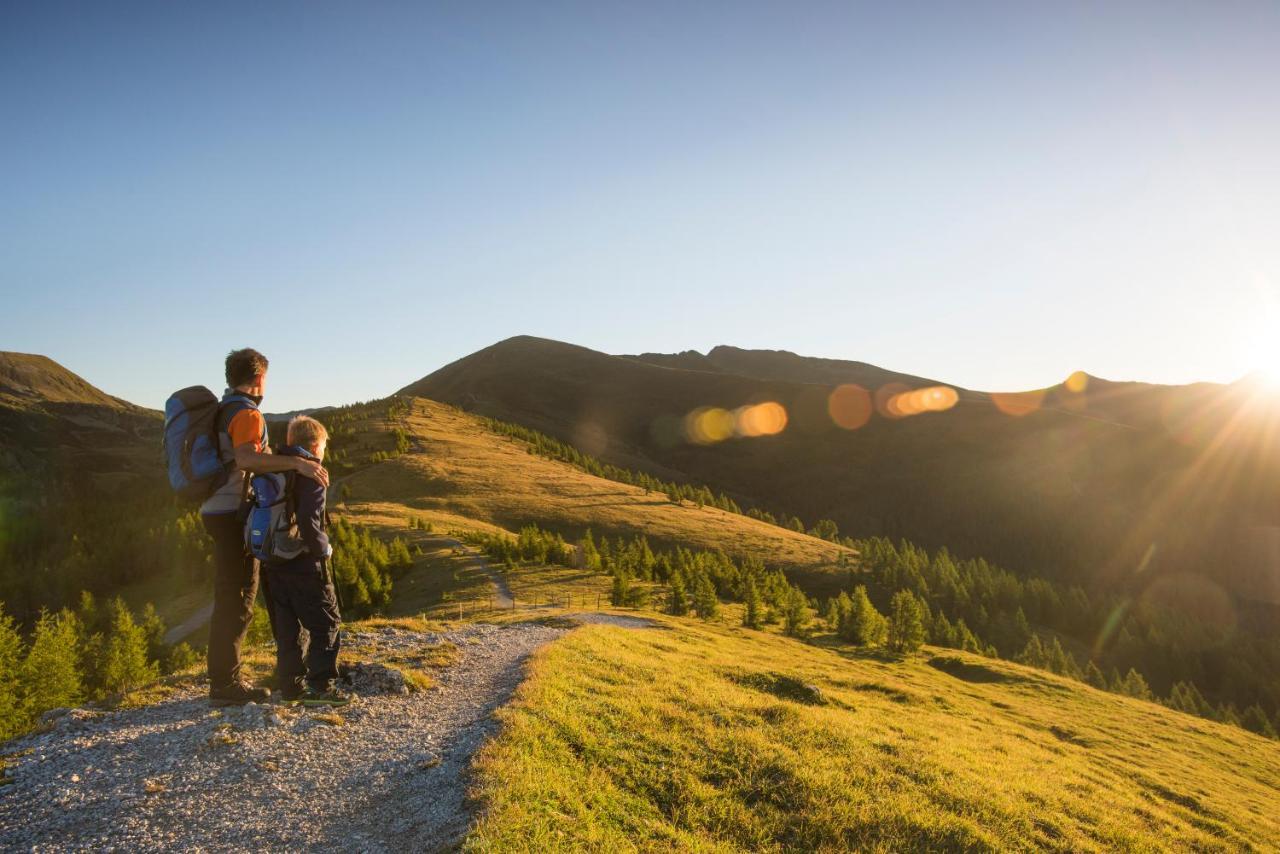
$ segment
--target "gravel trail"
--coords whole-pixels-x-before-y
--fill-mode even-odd
[[[51,720],[49,731],[14,740],[2,748],[13,783],[0,788],[0,850],[218,850],[428,851],[453,849],[463,836],[471,819],[465,799],[467,769],[476,750],[494,731],[493,711],[508,700],[522,677],[524,662],[537,647],[566,633],[566,628],[524,622],[506,626],[473,624],[436,634],[385,628],[348,636],[346,661],[406,659],[456,647],[456,662],[433,672],[437,686],[423,693],[398,695],[397,674],[375,667],[358,669],[357,698],[333,717],[328,710],[252,704],[242,708],[210,709],[199,686],[188,688],[169,700],[143,708],[106,713],[74,709]],[[575,613],[575,620],[634,627],[651,625],[641,618]]]

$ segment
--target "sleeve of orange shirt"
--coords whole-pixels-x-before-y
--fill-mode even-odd
[[[252,444],[255,451],[261,453],[265,450],[262,446],[262,438],[264,422],[261,413],[253,409],[244,409],[233,416],[228,426],[228,430],[233,448],[237,448],[245,444]]]

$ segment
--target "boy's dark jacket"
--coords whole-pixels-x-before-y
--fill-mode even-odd
[[[328,555],[330,547],[325,528],[325,511],[326,495],[325,488],[317,481],[299,474],[294,476],[294,492],[298,532],[306,547],[306,551],[292,560],[270,566],[274,570],[287,571],[316,570],[321,560]],[[294,445],[280,448],[279,453],[286,456],[298,456],[314,460],[314,456],[302,447]]]

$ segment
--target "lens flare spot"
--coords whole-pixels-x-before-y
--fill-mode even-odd
[[[886,418],[895,419],[906,417],[897,406],[891,405],[896,398],[912,391],[902,383],[889,383],[876,390],[874,398],[876,411]]]
[[[788,418],[786,408],[776,402],[767,402],[759,404],[744,406],[735,411],[735,431],[737,435],[745,437],[756,437],[776,435],[786,428]]]
[[[896,395],[885,403],[886,408],[893,417],[902,418],[930,412],[942,412],[954,407],[958,401],[958,393],[952,388],[945,386],[934,386],[914,390]]]
[[[873,408],[871,394],[864,388],[855,384],[845,384],[834,389],[828,397],[828,413],[833,422],[838,426],[847,430],[857,430],[869,421]]]
[[[736,419],[733,413],[718,407],[699,407],[686,416],[684,425],[686,438],[696,444],[713,444],[726,440],[734,435]]]
[[[1080,394],[1085,392],[1089,383],[1089,375],[1082,371],[1074,371],[1067,379],[1064,384],[1067,390],[1076,394]]]
[[[1036,411],[1040,408],[1046,393],[1044,389],[1024,392],[994,392],[990,394],[991,399],[996,408],[1004,414],[1015,417],[1023,417]]]
[[[1129,600],[1123,600],[1112,609],[1105,619],[1093,646],[1091,658],[1096,659],[1106,650],[1111,640],[1128,614],[1129,608]]]

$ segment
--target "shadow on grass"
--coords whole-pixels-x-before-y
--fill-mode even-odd
[[[934,656],[927,661],[927,665],[963,681],[975,683],[998,683],[1021,682],[1028,681],[1017,676],[988,667],[982,664],[969,662],[955,656]]]
[[[781,699],[812,705],[825,705],[827,701],[818,687],[791,676],[774,672],[760,672],[730,671],[725,674],[726,678],[739,685],[766,693]]]

